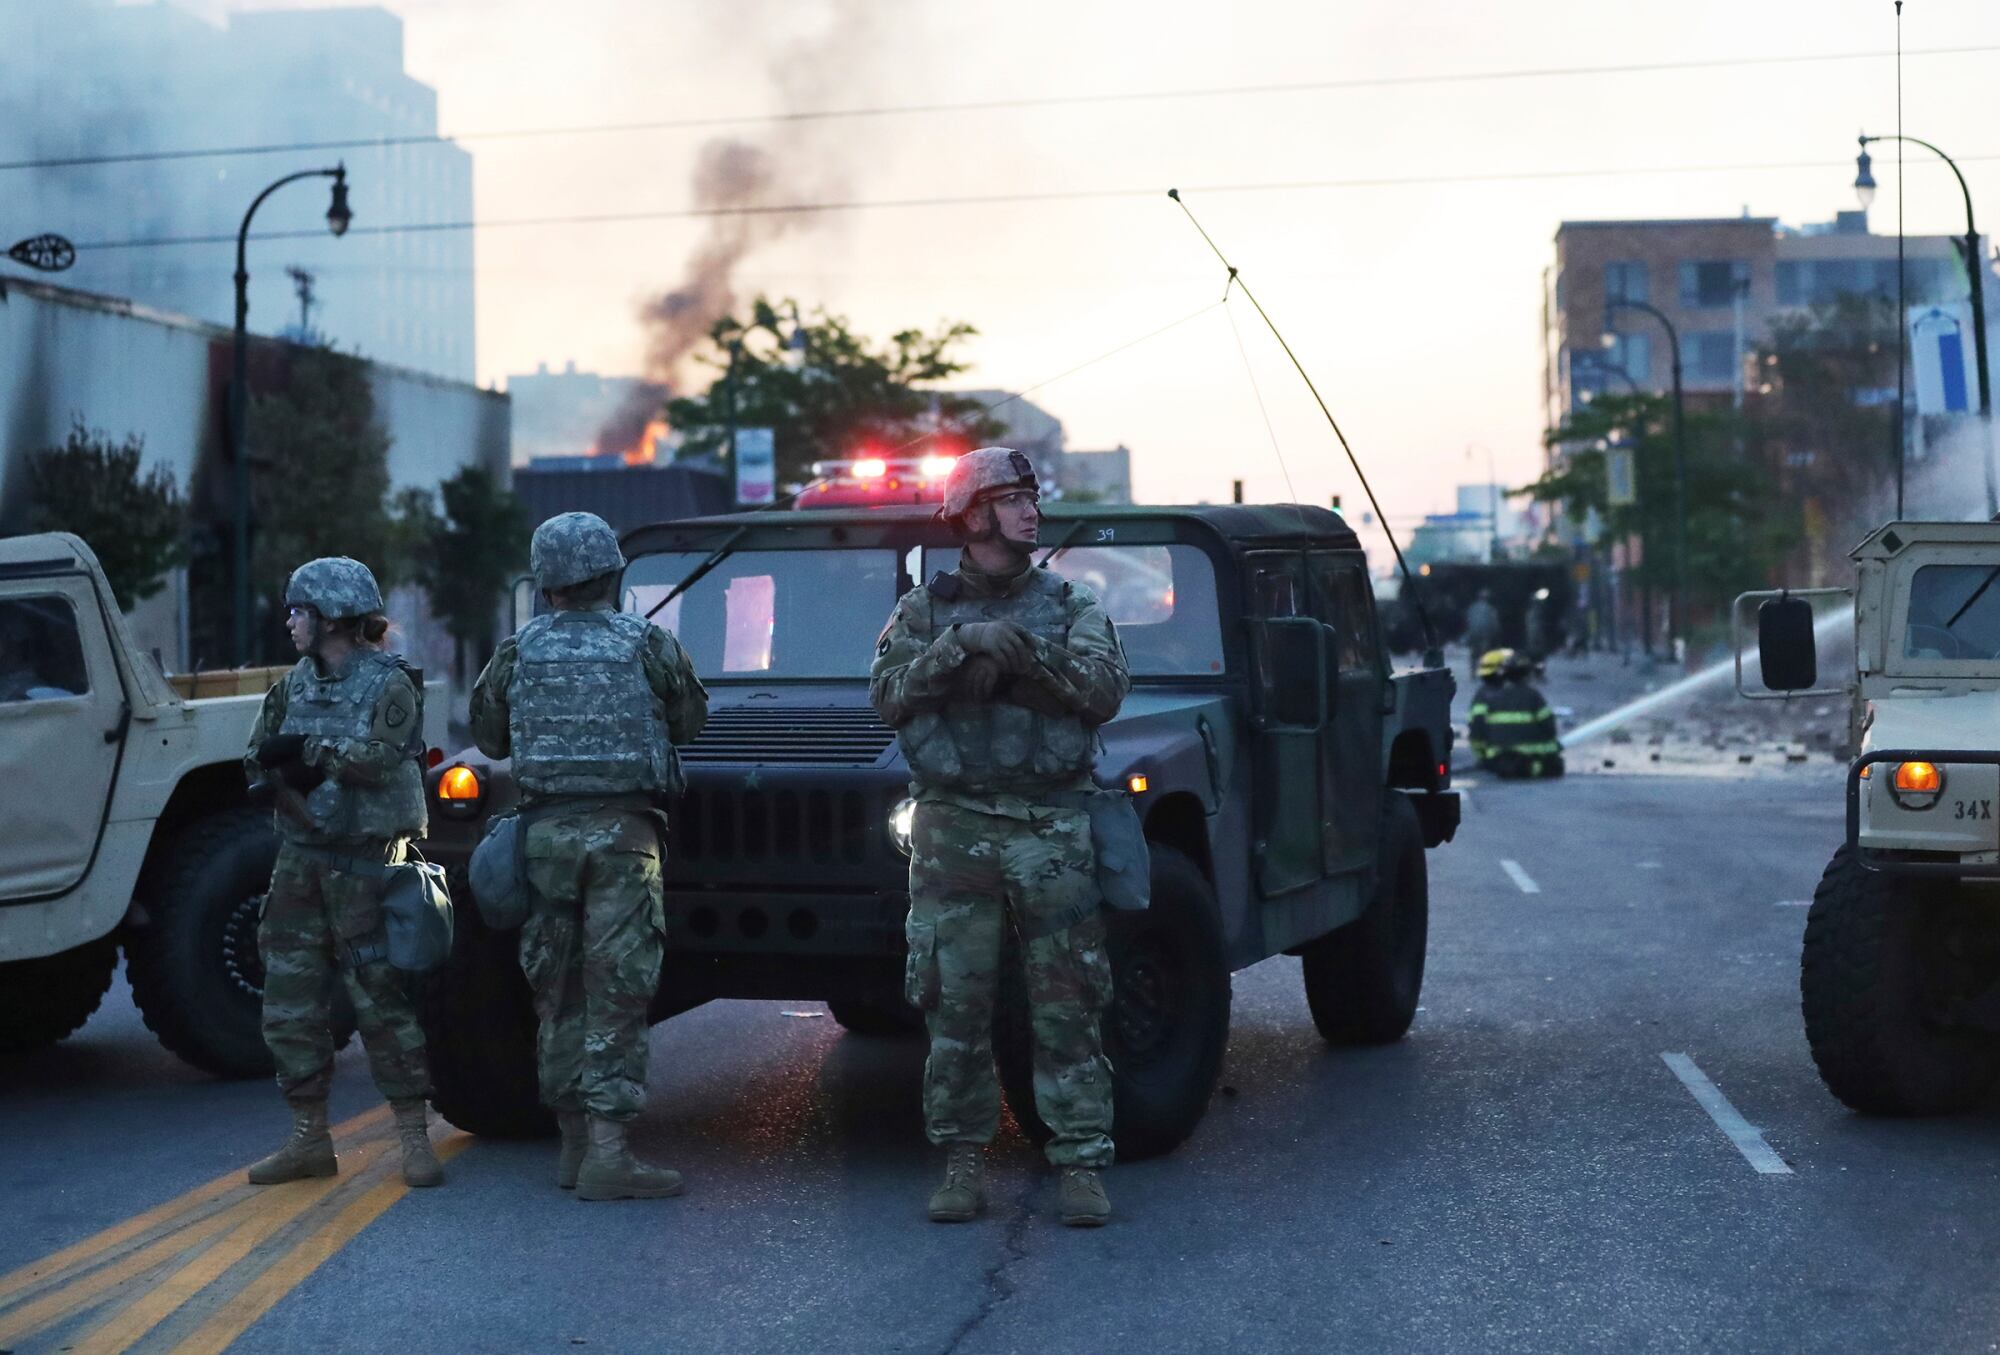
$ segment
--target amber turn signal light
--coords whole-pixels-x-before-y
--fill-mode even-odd
[[[437,788],[437,798],[446,801],[473,801],[480,797],[481,789],[477,775],[472,768],[462,765],[457,765],[447,770],[440,779]]]
[[[1938,768],[1934,764],[1924,761],[1910,761],[1899,764],[1894,775],[1894,786],[1898,790],[1910,793],[1937,793],[1941,788],[1942,779]]]
[[[1149,788],[1149,778],[1142,774],[1135,774],[1128,777],[1128,788],[1131,794],[1144,794]]]

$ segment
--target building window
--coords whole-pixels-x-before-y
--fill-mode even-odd
[[[1781,306],[1802,307],[1832,304],[1843,296],[1872,297],[1892,301],[1896,293],[1896,266],[1892,259],[1831,259],[1779,262],[1776,267],[1777,300]],[[1906,261],[1906,294],[1910,304],[1933,304],[1962,297],[1967,290],[1953,261],[1943,259],[1911,259]]]
[[[1747,287],[1749,279],[1748,263],[1738,260],[1684,262],[1679,267],[1679,303],[1684,310],[1725,307],[1733,303],[1739,288]]]
[[[1616,261],[1605,264],[1605,293],[1607,301],[1646,302],[1650,300],[1647,264],[1643,261]]]
[[[1730,330],[1693,331],[1682,334],[1682,360],[1685,378],[1689,381],[1710,385],[1733,383],[1736,376],[1737,352],[1735,334]]]
[[[1651,356],[1650,349],[1651,335],[1643,333],[1621,333],[1616,333],[1616,341],[1610,349],[1603,351],[1602,362],[1607,369],[1621,373],[1640,389],[1647,389],[1651,383]]]

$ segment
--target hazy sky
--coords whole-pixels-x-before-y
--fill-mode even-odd
[[[686,207],[694,155],[711,134],[787,142],[783,199],[877,200],[1135,189],[1139,197],[868,210],[827,215],[750,255],[738,282],[847,314],[868,334],[959,318],[979,327],[967,383],[1020,389],[1216,301],[1223,272],[1163,191],[1180,185],[1320,383],[1395,520],[1449,507],[1452,484],[1483,479],[1486,447],[1506,480],[1531,479],[1540,466],[1541,281],[1561,219],[1760,214],[1799,224],[1852,206],[1854,134],[1895,127],[1892,0],[1422,0],[1236,4],[846,0],[390,0],[407,25],[409,72],[437,88],[446,133],[768,112],[1875,51],[1870,59],[1526,78],[877,117],[795,125],[468,141],[480,219]],[[1035,393],[1079,448],[1130,445],[1141,498],[1223,498],[1238,475],[1257,499],[1290,497],[1224,311],[1218,310]],[[479,375],[488,382],[547,360],[613,373],[637,370],[642,345],[635,303],[673,284],[706,226],[686,221],[483,230],[478,239]],[[1905,58],[1904,127],[1959,156],[1988,224],[2000,220],[2000,52]],[[1299,498],[1361,495],[1302,385],[1241,301],[1231,304]],[[1909,0],[1902,25],[1905,49],[2000,45],[2000,6],[1989,0]],[[1906,212],[1910,232],[1962,231],[1962,206],[1946,172],[1912,159]],[[1432,177],[1461,182],[1225,192],[1231,185]],[[1875,229],[1894,231],[1894,151],[1878,156]],[[1822,167],[1661,171],[1806,161]]]

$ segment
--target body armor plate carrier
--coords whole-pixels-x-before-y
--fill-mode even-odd
[[[518,636],[518,661],[508,695],[514,775],[523,789],[540,796],[644,794],[672,797],[683,788],[679,758],[668,737],[664,707],[647,682],[642,656],[650,623],[625,612],[572,610],[541,616],[524,626]]]

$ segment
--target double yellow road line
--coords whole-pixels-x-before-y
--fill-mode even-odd
[[[62,1349],[75,1355],[100,1355],[144,1348],[181,1355],[222,1351],[316,1269],[405,1193],[391,1112],[386,1104],[334,1128],[341,1169],[338,1176],[262,1187],[248,1185],[241,1169],[0,1278],[0,1350]],[[447,1161],[470,1143],[470,1136],[454,1132],[435,1143],[438,1158]]]

